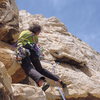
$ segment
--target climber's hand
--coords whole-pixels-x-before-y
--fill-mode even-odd
[[[18,61],[22,60],[22,57],[18,56],[16,58],[17,62]]]

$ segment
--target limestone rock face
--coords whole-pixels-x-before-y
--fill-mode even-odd
[[[30,100],[34,100],[32,99],[37,100],[46,100],[46,97],[44,93],[40,88],[27,85],[17,84],[12,84],[12,80],[10,76],[7,71],[7,70],[2,62],[0,62],[0,100],[27,100],[25,99]]]
[[[22,80],[26,77],[26,75],[22,69],[19,63],[16,62],[15,55],[15,49],[17,49],[12,46],[1,41],[0,42],[0,61],[3,62],[3,63],[5,66],[9,74],[12,78],[12,82],[16,83],[21,81]]]
[[[46,18],[42,15],[32,15],[24,10],[23,10],[19,12],[19,18],[20,22],[19,25],[21,30],[24,30],[29,28],[30,24],[35,23],[42,25],[43,29],[43,32],[47,33],[51,33],[51,35],[53,31],[54,32],[65,33],[66,35],[67,30],[64,24],[63,23],[59,21],[60,20],[55,17],[47,18],[49,19]]]
[[[0,92],[1,96],[0,94],[0,100],[9,100],[10,96],[11,92],[12,94],[12,89],[11,85],[12,81],[11,78],[7,72],[7,71],[3,63],[1,61],[0,64]]]
[[[56,74],[62,78],[68,85],[68,95],[67,95],[65,90],[65,93],[66,97],[71,99],[72,100],[85,100],[88,98],[93,98],[90,100],[99,100],[100,98],[100,60],[99,62],[100,57],[100,53],[99,53],[94,50],[87,44],[71,34],[72,33],[69,33],[63,23],[61,23],[58,19],[54,17],[48,18],[48,19],[41,15],[32,15],[28,13],[25,11],[20,11],[19,16],[20,14],[20,26],[21,30],[26,29],[28,29],[29,25],[33,22],[33,23],[37,23],[41,25],[43,29],[40,35],[40,41],[39,39],[40,44],[43,48],[45,57],[44,56],[44,61],[41,61],[43,66],[47,69],[52,72],[54,70],[52,66],[52,63],[54,67],[55,65],[55,74]],[[50,92],[47,92],[48,95],[49,93],[48,100],[51,100],[51,98],[49,98],[55,96],[54,100],[59,98],[58,94],[56,94],[57,91],[53,88],[54,91]],[[51,87],[55,87],[54,82],[48,79],[48,80],[51,84]],[[56,65],[55,61],[58,62]]]
[[[14,96],[15,100],[46,100],[46,96],[44,92],[39,88],[33,86],[18,84],[13,84],[14,92]]]
[[[100,53],[99,53],[94,50],[88,45],[87,44],[76,37],[69,33],[64,24],[60,22],[57,18],[53,17],[49,18],[45,18],[44,16],[40,15],[32,15],[28,13],[25,11],[20,11],[20,30],[28,29],[29,25],[33,22],[33,23],[37,23],[41,25],[43,29],[39,37],[39,42],[43,49],[44,56],[44,60],[41,60],[42,66],[60,77],[67,84],[67,88],[63,90],[64,93],[67,99],[72,100],[100,100],[100,60],[99,62],[100,57]],[[26,76],[21,67],[15,60],[15,51],[14,53],[15,48],[8,44],[0,41],[0,90],[2,94],[1,96],[0,94],[0,100],[2,100],[2,97],[4,97],[4,100],[15,100],[43,100],[61,100],[61,98],[59,92],[57,88],[57,84],[53,81],[47,78],[47,80],[50,84],[50,88],[46,91],[46,98],[44,93],[37,87],[27,85],[17,84],[11,84],[13,83],[11,82],[16,83],[20,81],[26,77]],[[2,31],[3,35],[2,35],[3,37],[5,33],[0,29],[0,33]],[[6,0],[2,0],[2,2],[8,1]],[[9,26],[7,23],[5,24]],[[3,29],[4,28],[0,28],[1,29]],[[4,30],[6,30],[5,27]],[[12,81],[11,79],[12,76]]]
[[[13,41],[13,34],[17,33],[18,31],[18,26],[19,28],[18,21],[18,11],[17,7],[15,3],[15,0],[0,0],[0,40],[10,43],[14,42]]]

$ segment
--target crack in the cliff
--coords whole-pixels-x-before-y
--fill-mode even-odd
[[[86,65],[79,62],[76,62],[76,61],[72,59],[60,58],[56,58],[55,62],[57,62],[71,65],[75,66],[75,68],[79,69],[81,71],[89,77],[93,76],[92,75],[91,72],[90,72],[88,67]]]

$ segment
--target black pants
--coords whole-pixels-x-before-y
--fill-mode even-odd
[[[50,72],[42,67],[38,56],[37,56],[36,52],[29,47],[29,45],[28,45],[24,46],[24,47],[30,50],[31,55],[26,57],[23,59],[22,60],[22,67],[26,74],[32,78],[37,84],[40,79],[46,80],[45,79],[45,77],[43,76],[45,76],[55,81],[58,81],[59,80],[58,76],[54,75]]]

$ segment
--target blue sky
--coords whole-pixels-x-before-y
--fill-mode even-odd
[[[16,0],[17,5],[20,11],[21,10],[26,10],[32,14],[41,14],[48,18],[54,16],[61,20],[67,27],[69,32],[70,32],[79,38],[87,43],[94,49],[99,52],[100,52],[100,44],[99,46],[100,40],[100,0]]]

